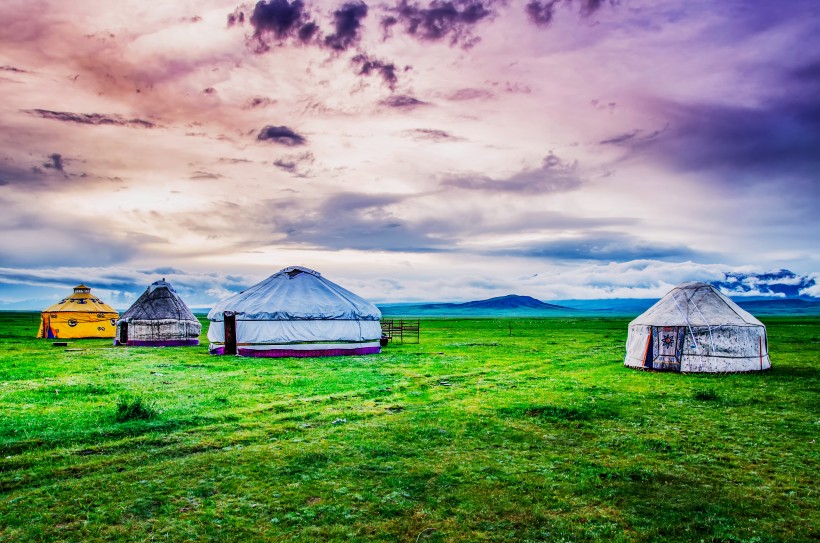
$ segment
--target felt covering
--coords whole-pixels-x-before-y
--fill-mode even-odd
[[[74,293],[42,311],[37,338],[65,339],[78,338],[110,338],[114,336],[116,320],[119,316],[115,310],[91,293],[91,289],[85,285],[81,284],[74,288]]]
[[[244,291],[215,305],[208,315],[211,324],[208,333],[212,354],[224,353],[225,333],[224,312],[235,314],[237,353],[248,356],[305,356],[302,351],[312,351],[319,353],[310,356],[322,356],[339,354],[371,354],[379,349],[378,341],[381,335],[380,312],[373,304],[321,276],[318,272],[302,267],[288,267]],[[288,354],[297,350],[301,354]]]
[[[687,372],[739,372],[764,370],[771,367],[765,326],[758,320],[712,286],[705,283],[684,283],[674,288],[655,304],[629,324],[625,365],[629,367]]]
[[[198,337],[201,331],[201,325],[173,287],[164,280],[153,282],[146,290],[117,321],[117,332],[115,338],[115,345],[166,346],[198,345]]]

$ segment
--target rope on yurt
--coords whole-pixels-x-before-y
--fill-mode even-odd
[[[712,332],[710,324],[706,318],[699,309],[698,305],[694,300],[694,293],[690,301],[696,310],[703,319],[707,326],[709,333],[710,339],[711,353],[715,353],[715,349]]]
[[[674,294],[673,293],[672,298],[679,312],[683,318],[687,326],[688,327],[694,343],[696,351],[699,357],[702,357],[698,343],[688,318],[681,308]]]

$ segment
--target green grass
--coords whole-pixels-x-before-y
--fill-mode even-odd
[[[820,434],[820,319],[775,317],[767,320],[774,369],[763,374],[691,375],[639,372],[622,367],[626,319],[422,320],[421,344],[390,345],[382,355],[317,359],[250,359],[208,356],[206,341],[199,348],[112,348],[108,340],[71,340],[67,349],[36,338],[37,315],[0,312],[0,541],[317,541],[448,542],[671,541],[738,542],[813,541],[820,539],[818,438]]]

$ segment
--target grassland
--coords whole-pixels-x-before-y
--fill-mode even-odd
[[[106,340],[72,340],[67,350],[34,338],[36,314],[0,314],[0,541],[378,541],[389,542],[730,541],[737,542],[816,541],[820,536],[820,502],[817,479],[820,468],[820,318],[768,318],[773,370],[763,374],[709,376],[637,372],[621,366],[627,319],[423,320],[421,344],[390,345],[381,356],[260,360],[208,356],[206,347],[169,349],[112,348]]]

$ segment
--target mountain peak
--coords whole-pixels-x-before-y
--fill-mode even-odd
[[[546,303],[529,296],[524,296],[513,294],[503,296],[495,297],[489,299],[456,304],[458,307],[465,308],[498,309],[515,309],[520,308],[543,309],[564,309],[560,306]]]

